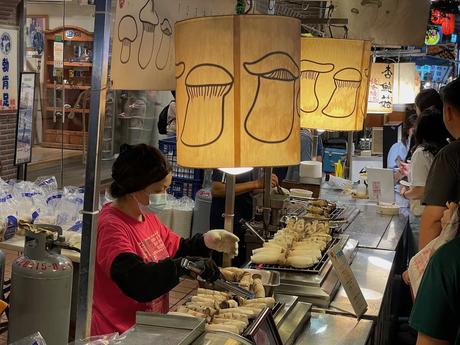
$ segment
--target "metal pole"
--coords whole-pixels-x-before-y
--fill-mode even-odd
[[[271,215],[271,183],[272,169],[271,167],[268,167],[264,168],[264,185],[263,208],[263,214],[264,234],[264,238],[267,238],[269,230],[270,219]]]
[[[345,178],[351,179],[351,162],[353,153],[353,131],[349,131],[348,134],[347,153],[346,173],[344,175]]]
[[[316,130],[311,130],[312,136],[312,145],[311,156],[311,160],[316,160],[316,158],[318,154],[318,144],[319,140],[318,131]]]
[[[99,207],[100,156],[102,147],[103,129],[105,118],[105,110],[109,52],[111,33],[111,0],[96,0],[94,36],[94,52],[91,91],[89,124],[88,129],[88,145],[85,184],[85,196],[83,208],[83,224],[80,263],[79,288],[77,311],[76,340],[86,338],[90,335],[92,306],[96,241],[96,219]]]
[[[225,195],[225,204],[224,225],[224,229],[232,233],[233,233],[234,217],[235,192],[236,176],[231,174],[226,174]],[[223,259],[223,267],[231,266],[231,260],[228,255],[224,254]]]
[[[19,27],[18,38],[18,48],[19,46],[18,52],[17,71],[17,75],[20,76],[21,72],[25,71],[25,35],[24,31],[26,26],[26,11],[25,0],[21,0],[17,7],[16,18],[16,22]],[[26,180],[27,176],[26,170],[27,168],[27,164],[20,164],[17,169],[17,178],[21,180]]]

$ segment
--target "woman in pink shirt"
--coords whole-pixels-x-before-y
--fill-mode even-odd
[[[190,239],[183,239],[162,224],[154,213],[146,211],[149,205],[165,199],[167,189],[171,182],[171,168],[159,150],[151,146],[141,144],[135,146],[123,145],[119,156],[113,164],[111,194],[116,200],[104,206],[98,219],[92,325],[92,336],[117,332],[122,333],[134,325],[136,311],[146,311],[166,313],[169,307],[168,292],[179,283],[179,277],[188,273],[180,266],[181,258],[188,257],[197,262],[204,270],[202,277],[212,282],[220,276],[220,270],[209,257],[212,249],[233,256],[237,254],[238,238],[225,230],[211,230],[203,235],[199,234]]]

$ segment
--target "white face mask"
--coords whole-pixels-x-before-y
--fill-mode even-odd
[[[144,192],[149,198],[149,202],[147,206],[139,202],[137,198],[133,195],[134,199],[138,202],[138,206],[141,213],[146,213],[153,212],[157,213],[161,211],[166,207],[167,203],[167,199],[166,192],[150,194],[148,194]]]

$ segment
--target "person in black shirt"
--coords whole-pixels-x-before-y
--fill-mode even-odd
[[[241,266],[247,261],[246,252],[246,248],[244,240],[244,230],[239,222],[242,218],[249,221],[253,216],[253,199],[252,192],[264,189],[263,179],[256,177],[256,169],[236,176],[234,217],[233,233],[240,238],[238,256],[231,262],[235,266]],[[212,177],[212,199],[210,219],[210,229],[224,229],[224,219],[223,215],[225,211],[225,192],[226,174],[218,169],[214,169]],[[272,188],[278,184],[278,179],[276,175],[272,173]],[[218,262],[220,258],[215,258]]]

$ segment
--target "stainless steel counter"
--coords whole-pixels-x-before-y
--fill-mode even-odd
[[[354,318],[336,315],[331,315],[320,313],[312,313],[308,327],[301,333],[294,345],[365,345],[371,333],[373,321],[363,320],[358,321]]]
[[[395,256],[395,251],[360,248],[355,257],[351,266],[353,272],[368,304],[368,309],[363,318],[376,319],[379,317],[384,297],[390,277]],[[353,310],[345,291],[341,286],[330,306],[329,312],[345,315],[353,314]]]
[[[393,216],[380,215],[376,211],[376,203],[368,200],[353,199],[350,195],[331,188],[326,184],[322,184],[320,197],[337,202],[341,204],[356,207],[361,211],[352,223],[346,228],[345,233],[359,242],[359,247],[370,248],[374,249],[395,250],[400,242],[408,223],[408,217],[406,207],[407,205],[406,200],[402,200],[398,196],[396,200],[402,207],[399,215]]]

